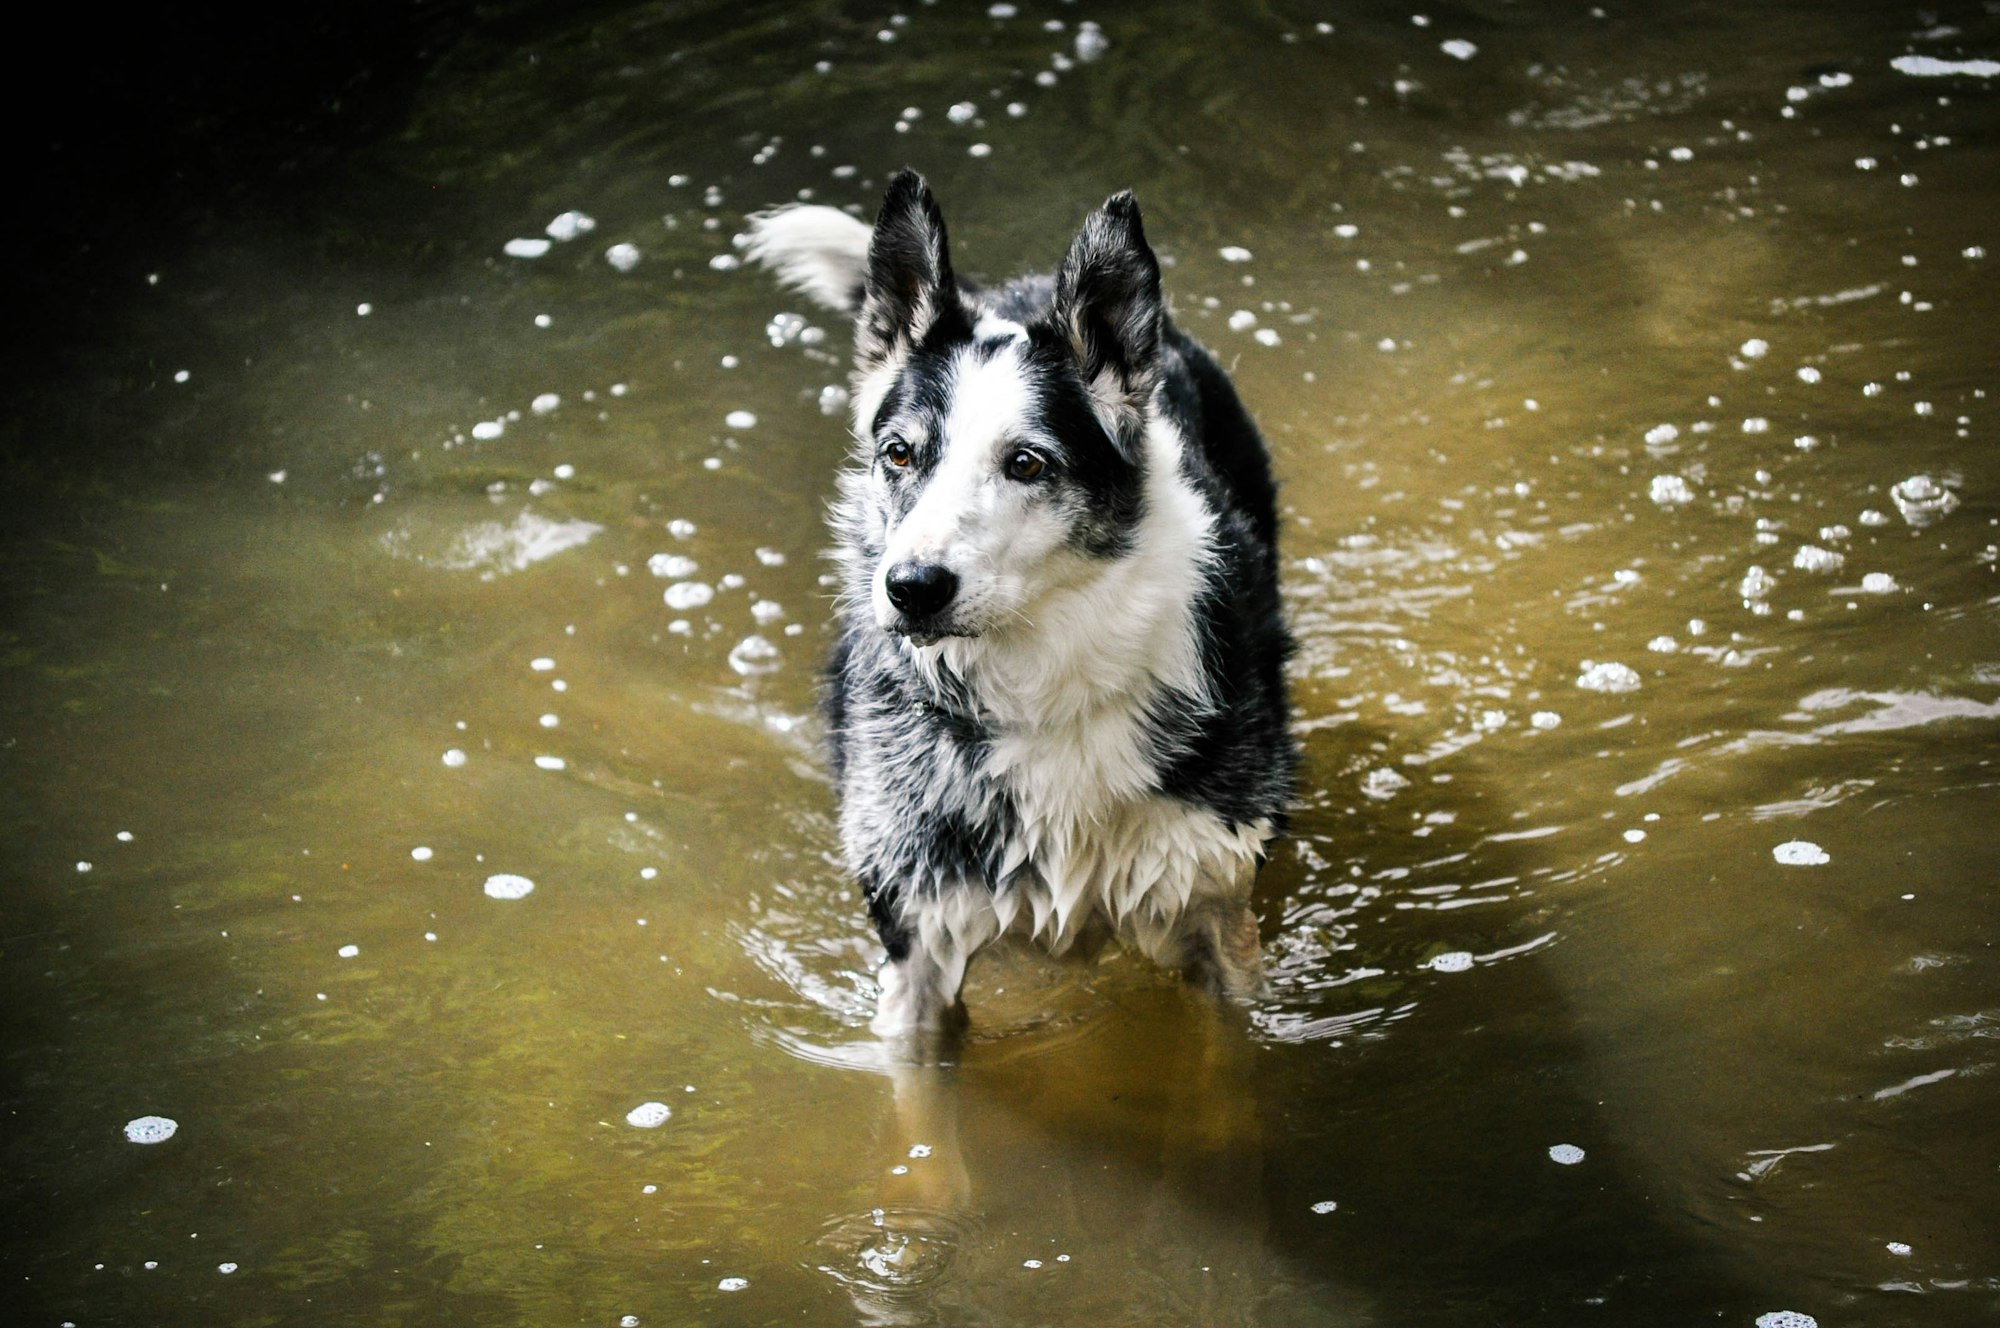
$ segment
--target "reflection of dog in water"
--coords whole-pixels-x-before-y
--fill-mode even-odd
[[[1277,599],[1274,484],[1261,438],[1214,358],[1170,322],[1134,198],[1119,193],[1088,217],[1057,271],[982,289],[954,275],[942,216],[923,178],[907,170],[893,179],[874,228],[830,207],[794,206],[753,217],[747,251],[812,298],[857,317],[852,457],[830,515],[843,577],[840,623],[825,699],[846,852],[888,953],[874,1028],[887,1035],[942,1028],[956,1016],[967,960],[1005,933],[1028,934],[1056,954],[1118,939],[1222,995],[1245,996],[1261,981],[1260,942],[1248,902],[1256,870],[1281,823],[1295,765],[1281,668],[1292,647]]]

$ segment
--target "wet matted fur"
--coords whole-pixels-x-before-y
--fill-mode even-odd
[[[1248,903],[1257,868],[1283,821],[1295,765],[1282,670],[1292,648],[1277,595],[1275,490],[1263,441],[1215,359],[1170,321],[1135,199],[1121,192],[1087,218],[1057,270],[982,289],[953,273],[943,217],[924,179],[908,170],[893,178],[874,227],[830,207],[791,206],[752,218],[745,249],[789,284],[856,319],[851,456],[830,514],[843,588],[824,698],[845,852],[887,951],[875,1029],[888,1035],[943,1026],[956,1016],[967,961],[1006,932],[1026,933],[1055,954],[1114,938],[1226,995],[1249,994],[1262,978],[1257,927]]]

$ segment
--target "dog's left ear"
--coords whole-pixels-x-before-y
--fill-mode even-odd
[[[1087,219],[1057,273],[1053,315],[1057,329],[1069,342],[1087,387],[1099,402],[1120,414],[1142,415],[1159,375],[1159,347],[1164,314],[1158,263],[1144,236],[1139,208],[1131,191],[1113,195]]]

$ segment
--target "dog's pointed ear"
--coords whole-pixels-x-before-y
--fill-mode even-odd
[[[891,180],[869,244],[863,299],[857,322],[856,354],[863,367],[874,368],[890,360],[901,347],[917,343],[944,312],[957,307],[959,296],[951,266],[944,219],[923,176],[906,168]]]
[[[1160,336],[1165,315],[1157,261],[1144,236],[1138,204],[1129,190],[1113,196],[1088,218],[1073,241],[1057,275],[1053,315],[1058,332],[1066,338],[1076,358],[1084,382],[1099,402],[1115,411],[1141,414],[1159,376]]]

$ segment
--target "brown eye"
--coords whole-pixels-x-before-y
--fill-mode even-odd
[[[898,439],[885,446],[883,454],[890,463],[900,468],[909,466],[913,458],[913,450],[907,442]]]
[[[1045,468],[1045,462],[1034,453],[1024,449],[1014,453],[1007,461],[1006,472],[1013,479],[1024,482],[1034,480],[1042,474]]]

